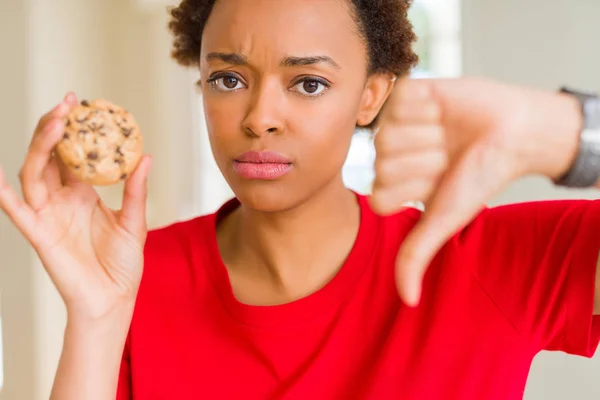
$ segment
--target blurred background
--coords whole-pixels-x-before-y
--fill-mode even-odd
[[[212,160],[202,114],[202,100],[194,90],[197,72],[180,68],[169,57],[170,37],[166,29],[168,0],[0,0],[0,162],[14,186],[32,132],[38,118],[58,102],[68,90],[74,90],[81,98],[107,98],[128,108],[136,117],[144,132],[147,151],[155,156],[150,185],[148,218],[151,228],[215,210],[231,193]],[[415,0],[410,14],[420,39],[416,46],[422,62],[414,72],[415,77],[483,76],[553,90],[564,84],[579,88],[600,91],[600,0]],[[60,352],[65,321],[64,306],[33,252],[4,215],[0,217],[0,400],[47,400]],[[525,396],[525,400],[600,399],[600,356],[592,360],[567,356],[561,353],[543,353],[536,358]],[[492,204],[550,198],[599,198],[597,191],[568,191],[555,188],[544,179],[533,177],[517,182],[494,200]],[[367,134],[357,132],[343,173],[347,186],[367,194],[372,177],[373,149]],[[122,187],[113,187],[100,192],[108,204],[118,207]]]

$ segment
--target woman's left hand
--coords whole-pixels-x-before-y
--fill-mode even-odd
[[[485,203],[507,186],[510,182],[528,174],[542,174],[552,178],[559,177],[566,172],[575,158],[582,121],[580,107],[576,100],[566,95],[507,85],[480,79],[428,80],[406,80],[397,81],[381,115],[375,141],[377,155],[375,165],[376,174],[371,201],[373,209],[380,214],[389,214],[399,211],[407,201],[422,201],[425,205],[425,211],[421,219],[405,240],[398,254],[396,280],[400,295],[407,304],[416,305],[419,300],[423,276],[431,260],[446,241],[466,224],[484,207]]]

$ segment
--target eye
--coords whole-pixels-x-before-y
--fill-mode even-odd
[[[229,74],[224,75],[218,75],[211,77],[208,81],[212,88],[220,91],[227,92],[235,91],[241,89],[245,87],[245,85],[240,78],[235,75]]]
[[[321,95],[329,88],[331,84],[327,81],[323,79],[314,77],[307,77],[301,79],[294,85],[293,90],[305,96],[314,97]]]

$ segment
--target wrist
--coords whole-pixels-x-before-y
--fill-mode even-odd
[[[128,331],[133,315],[134,305],[134,301],[130,301],[119,305],[104,313],[92,316],[82,314],[75,312],[67,311],[67,329],[76,334],[88,333],[92,335],[99,335],[108,332]]]
[[[138,292],[125,295],[115,294],[104,296],[86,296],[89,298],[64,298],[67,314],[67,320],[77,324],[102,325],[117,320],[126,316],[130,317],[133,312]]]
[[[565,175],[570,169],[578,155],[580,136],[583,125],[583,118],[580,104],[575,97],[562,93],[554,93],[548,94],[547,92],[533,104],[531,112],[533,114],[535,139],[538,144],[536,151],[532,158],[533,168],[533,173],[541,174],[555,180]]]

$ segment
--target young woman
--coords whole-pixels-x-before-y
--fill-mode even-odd
[[[600,337],[600,321],[593,316],[599,239],[600,205],[586,200],[522,204],[481,210],[481,204],[510,181],[530,172],[558,178],[568,170],[576,154],[581,118],[576,102],[567,96],[542,93],[483,81],[415,82],[400,80],[417,61],[410,47],[414,39],[404,0],[185,0],[172,11],[171,29],[175,36],[175,58],[183,64],[197,66],[214,157],[236,196],[216,213],[145,233],[145,196],[150,160],[147,156],[126,183],[122,211],[108,210],[91,187],[72,179],[51,155],[64,130],[61,119],[77,101],[73,93],[39,121],[22,173],[23,202],[0,176],[0,205],[35,248],[66,303],[68,318],[63,351],[51,398],[59,399],[134,399],[521,399],[532,359],[543,348],[591,357]],[[376,178],[371,199],[345,189],[340,174],[356,126],[371,126],[378,118]],[[427,213],[400,207],[408,199],[427,201]]]

